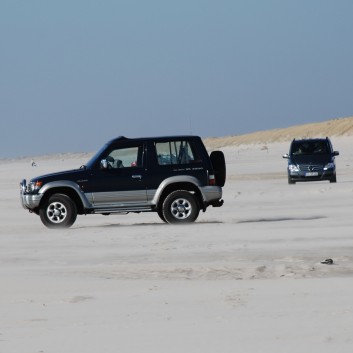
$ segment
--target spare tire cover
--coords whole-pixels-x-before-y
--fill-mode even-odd
[[[226,167],[224,153],[221,151],[212,151],[210,155],[210,158],[214,169],[216,185],[222,187],[224,186],[226,178]]]

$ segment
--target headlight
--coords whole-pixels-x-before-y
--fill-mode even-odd
[[[27,190],[28,188],[28,192],[32,193],[37,191],[42,187],[43,183],[40,181],[33,181],[35,182],[30,182],[28,185]]]
[[[335,164],[333,163],[329,163],[324,166],[324,170],[333,169],[335,168]]]
[[[291,172],[299,172],[299,168],[295,165],[293,164],[289,164],[288,166],[288,170]]]

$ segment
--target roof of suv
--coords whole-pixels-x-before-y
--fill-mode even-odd
[[[107,142],[109,143],[113,143],[121,141],[126,141],[143,140],[147,141],[166,140],[173,140],[182,138],[185,139],[200,139],[200,137],[195,135],[173,135],[172,136],[168,136],[148,137],[142,137],[132,138],[128,138],[124,136],[120,136],[109,141]]]

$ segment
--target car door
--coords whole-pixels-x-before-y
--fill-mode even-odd
[[[144,145],[140,142],[122,142],[118,144],[110,146],[101,157],[102,162],[94,169],[90,184],[86,190],[92,192],[92,204],[96,207],[125,207],[141,205],[145,205],[147,201],[146,190],[144,179],[145,174],[144,163]]]

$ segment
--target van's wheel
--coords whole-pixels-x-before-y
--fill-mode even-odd
[[[224,154],[222,151],[212,151],[210,155],[210,157],[214,171],[216,185],[222,187],[225,185],[226,177],[226,166]]]
[[[336,183],[337,182],[337,178],[335,174],[330,180],[330,183]]]
[[[186,223],[194,222],[197,218],[199,214],[200,208],[196,199],[194,195],[187,191],[179,190],[173,192],[166,197],[163,203],[162,208],[164,218],[166,222],[175,224]]]
[[[71,226],[75,222],[77,215],[77,209],[75,204],[69,196],[62,194],[55,194],[48,198],[44,203],[40,209],[39,214],[42,222],[46,227],[51,228],[67,228]]]
[[[289,177],[291,176],[288,176],[288,184],[295,184],[296,182]]]

